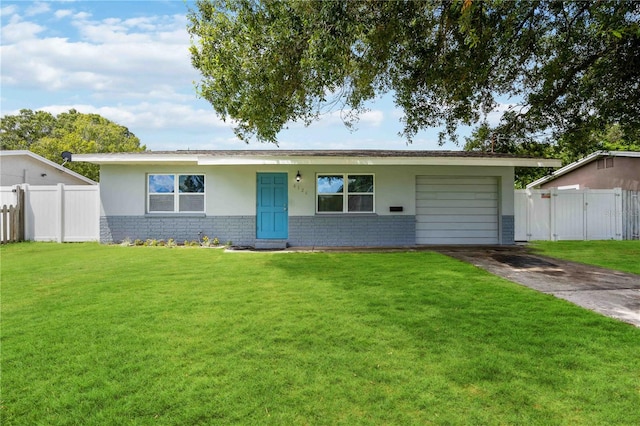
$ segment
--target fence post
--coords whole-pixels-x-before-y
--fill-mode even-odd
[[[640,192],[636,191],[626,190],[622,192],[623,198],[622,216],[623,218],[623,239],[634,240],[640,239],[640,200],[639,198]]]
[[[533,202],[532,189],[526,189],[526,231],[525,229],[526,235],[526,240],[531,242],[532,236],[531,226],[532,218]]]
[[[8,226],[7,222],[8,214],[8,210],[9,210],[7,205],[3,205],[1,210],[2,218],[1,241],[0,241],[2,244],[6,244],[9,240],[7,233],[8,231]]]
[[[556,218],[557,214],[556,209],[556,200],[558,195],[557,188],[550,188],[550,204],[549,202],[550,210],[550,222],[549,226],[550,236],[550,241],[558,241],[558,236],[556,230]]]
[[[614,207],[615,229],[615,240],[623,240],[622,229],[623,214],[622,207],[622,188],[614,188]]]
[[[24,189],[20,186],[16,187],[17,195],[17,210],[18,208],[17,217],[18,215],[17,223],[17,241],[24,241],[25,237],[25,198]]]
[[[590,191],[589,187],[585,189],[582,195],[583,215],[582,238],[583,242],[584,241],[588,240],[588,234],[587,229],[589,217],[589,211]]]
[[[638,223],[640,223],[640,219],[638,219],[638,192],[626,191],[627,206],[625,210],[626,216],[627,218],[625,222],[627,231],[627,238],[631,240],[638,239]]]
[[[33,215],[29,216],[29,212],[32,208],[31,203],[30,186],[27,184],[23,184],[19,186],[22,191],[22,201],[23,233],[23,239],[25,240],[34,239],[35,235],[33,227],[34,226],[31,222],[33,218]]]
[[[58,218],[56,232],[57,243],[62,243],[64,239],[63,235],[64,231],[64,183],[57,183],[57,210]]]
[[[9,242],[16,242],[18,239],[18,211],[16,206],[11,205],[8,210],[9,212]]]

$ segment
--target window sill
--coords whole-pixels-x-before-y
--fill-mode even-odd
[[[378,216],[378,214],[374,212],[361,212],[363,213],[350,212],[346,213],[342,212],[323,212],[321,213],[317,212],[316,211],[315,216],[338,216],[342,217],[347,216],[352,217],[373,216]]]
[[[206,217],[206,213],[170,213],[166,212],[168,213],[147,213],[143,216],[146,218],[176,218],[181,217],[179,218],[190,217],[198,217],[196,218]]]

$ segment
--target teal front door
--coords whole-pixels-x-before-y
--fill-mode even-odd
[[[257,173],[257,213],[256,222],[258,239],[286,239],[288,235],[288,176],[286,173]]]

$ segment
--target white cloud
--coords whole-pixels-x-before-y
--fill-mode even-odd
[[[51,105],[40,109],[56,115],[74,109],[82,113],[95,113],[117,123],[133,129],[157,130],[166,129],[178,129],[185,131],[196,128],[219,129],[223,128],[231,129],[232,123],[223,121],[211,110],[199,109],[187,104],[169,103],[148,103],[144,102],[140,104],[108,106],[97,106],[89,104]]]
[[[68,9],[64,9],[62,10],[58,10],[54,12],[54,16],[57,18],[61,19],[66,17],[69,16],[73,15],[73,11]]]
[[[186,19],[183,15],[159,16],[150,16],[126,19],[114,18],[109,18],[101,20],[91,20],[89,16],[84,16],[79,14],[74,16],[72,23],[77,29],[81,37],[86,41],[98,44],[140,42],[152,42],[161,41],[174,44],[189,44],[189,38],[186,28]]]
[[[84,20],[88,19],[92,16],[90,13],[84,12],[80,12],[72,15],[74,19]]]
[[[13,43],[25,43],[35,39],[39,33],[43,32],[46,29],[42,26],[32,22],[24,22],[19,15],[14,15],[10,17],[9,23],[1,28],[2,40],[2,48]]]
[[[8,6],[0,7],[0,16],[4,16],[16,14],[18,9],[16,5],[10,5]]]
[[[384,115],[383,111],[377,110],[369,110],[360,116],[359,122],[375,127],[379,127],[383,123],[384,119]]]
[[[27,16],[33,16],[38,15],[49,12],[50,10],[50,6],[48,3],[44,2],[35,2],[28,7],[25,12]]]

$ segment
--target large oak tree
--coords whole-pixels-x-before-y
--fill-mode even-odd
[[[243,139],[276,142],[279,131],[290,121],[312,122],[329,109],[342,108],[355,120],[367,101],[389,92],[404,112],[403,134],[409,141],[420,129],[443,126],[440,140],[456,139],[458,125],[477,125],[500,101],[514,104],[492,132],[520,139],[544,133],[556,140],[574,141],[615,124],[627,140],[639,140],[640,128],[640,2],[626,0],[570,1],[535,0],[321,1],[198,0],[189,15],[192,63],[202,76],[196,90],[224,118],[236,121],[236,134]]]

